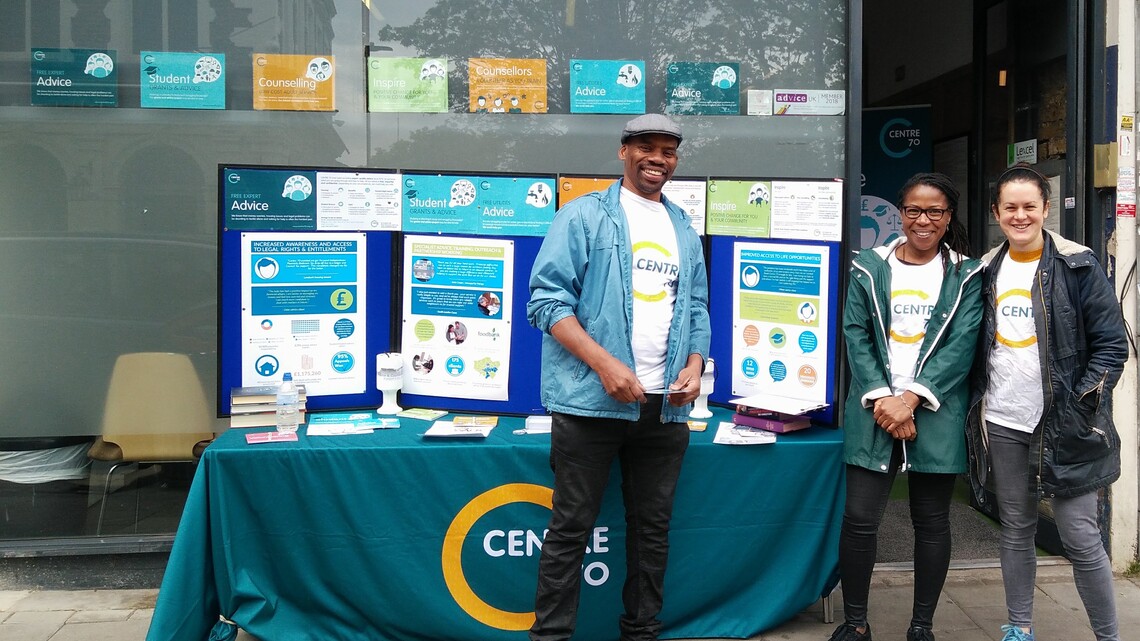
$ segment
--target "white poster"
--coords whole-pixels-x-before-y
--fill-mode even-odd
[[[803,240],[840,241],[842,233],[843,184],[837,181],[817,182],[797,181],[793,182],[773,181],[771,193],[771,237]]]
[[[663,187],[662,194],[671,202],[679,206],[689,215],[692,220],[691,226],[696,230],[698,234],[703,236],[705,232],[706,192],[706,182],[702,180],[669,180]]]
[[[409,235],[405,237],[402,333],[402,351],[405,363],[403,392],[413,394],[487,400],[508,400],[511,326],[513,303],[513,241],[499,239]]]
[[[365,310],[366,238],[364,233],[242,233],[242,386],[277,384],[285,372],[292,372],[294,381],[305,384],[308,396],[362,393],[366,391]]]
[[[316,172],[316,229],[335,231],[399,231],[401,227],[402,198],[399,173],[351,172]]]
[[[733,326],[732,349],[732,395],[749,396],[761,393],[825,404],[829,345],[827,330],[831,311],[827,306],[830,293],[829,270],[829,247],[825,245],[798,245],[762,242],[738,242],[734,247]]]

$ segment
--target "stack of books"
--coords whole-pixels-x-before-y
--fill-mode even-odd
[[[732,420],[734,424],[777,433],[784,433],[804,429],[811,426],[810,418],[800,414],[789,414],[742,405],[738,405]]]
[[[237,387],[231,389],[230,420],[230,427],[267,427],[276,425],[276,385]],[[304,384],[298,384],[298,401],[301,421],[303,424],[306,400],[306,392]]]

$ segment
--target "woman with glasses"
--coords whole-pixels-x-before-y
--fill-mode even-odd
[[[1001,524],[1000,557],[1009,621],[1002,641],[1033,641],[1032,612],[1036,565],[1035,544],[1039,500],[1049,499],[1060,537],[1073,569],[1075,581],[1097,641],[1119,641],[1111,569],[1097,521],[1098,490],[1108,486],[1120,476],[1120,441],[1111,416],[1111,395],[1127,357],[1127,335],[1112,285],[1091,250],[1042,228],[1049,213],[1050,183],[1029,165],[1017,165],[998,176],[990,208],[1007,240],[985,255],[983,328],[968,426],[972,483],[977,502],[986,503],[985,485],[991,478]]]
[[[968,376],[982,316],[980,262],[965,256],[969,248],[964,228],[955,216],[960,194],[947,175],[923,172],[910,178],[899,192],[898,204],[904,235],[887,245],[859,252],[853,260],[843,319],[851,381],[845,408],[846,505],[841,530],[839,560],[845,619],[832,635],[831,641],[871,641],[868,619],[868,593],[877,550],[877,534],[895,476],[900,470],[908,474],[910,508],[915,540],[914,553],[915,583],[911,621],[906,634],[907,641],[933,641],[933,617],[949,566],[951,546],[949,511],[956,475],[967,470],[964,424],[969,397]]]

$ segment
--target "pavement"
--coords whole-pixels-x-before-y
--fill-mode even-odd
[[[0,639],[7,641],[138,641],[145,639],[158,593],[157,589],[9,590],[0,585]],[[940,641],[1000,641],[1000,626],[1006,622],[1001,572],[993,562],[971,562],[952,565],[935,619],[934,633]],[[1042,641],[1090,641],[1094,639],[1072,580],[1071,567],[1063,560],[1051,558],[1040,561],[1036,584],[1035,619],[1036,638]],[[869,619],[875,639],[882,641],[903,641],[910,616],[913,576],[908,564],[878,564],[873,578]],[[833,592],[835,622],[823,622],[823,601],[813,605],[780,626],[752,638],[756,641],[826,641],[842,617],[841,590]],[[1140,640],[1140,578],[1116,577],[1115,585],[1122,640]],[[286,641],[290,640],[258,640],[242,631],[237,641]]]

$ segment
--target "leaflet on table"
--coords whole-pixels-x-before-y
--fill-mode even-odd
[[[139,78],[140,104],[141,108],[226,109],[225,56],[219,53],[141,51],[140,55]]]
[[[692,225],[699,235],[705,234],[706,183],[702,180],[673,179],[667,182],[661,192],[672,202],[686,211],[692,220]],[[560,208],[575,198],[589,193],[608,189],[617,178],[561,175],[558,178],[558,207]]]
[[[491,400],[507,400],[508,389],[513,295],[514,246],[512,240],[408,235],[404,240],[402,349],[405,361],[403,392],[413,394]]]
[[[418,420],[433,421],[449,413],[445,410],[440,410],[424,408],[406,408],[396,414],[397,417],[414,419]]]
[[[706,229],[708,234],[765,238],[769,236],[772,212],[771,192],[772,186],[771,181],[749,180],[709,180],[707,190],[707,214]]]
[[[228,230],[271,231],[396,231],[400,229],[401,215],[400,174],[390,172],[362,171],[358,172],[252,168],[248,169],[227,169],[223,181],[223,225]]]
[[[829,309],[825,303],[830,295],[829,269],[830,249],[827,245],[795,245],[770,242],[737,242],[734,246],[733,267],[734,271],[731,393],[740,397],[763,393],[820,407],[828,402],[826,396]]]
[[[335,56],[328,54],[293,54],[253,53],[252,97],[254,110],[317,111],[335,111]]]
[[[626,114],[642,114],[646,111],[645,92],[645,62],[638,60],[594,60],[572,59],[570,63],[570,113]]]
[[[398,418],[377,416],[374,412],[364,412],[354,413],[339,412],[335,413],[325,413],[307,416],[306,435],[311,436],[371,433],[376,429],[392,429],[400,427],[400,422]]]
[[[241,236],[242,267],[241,369],[243,386],[277,384],[284,372],[292,372],[294,381],[305,384],[308,397],[337,394],[358,394],[366,391],[366,350],[364,328],[366,324],[366,236],[362,233],[246,233]]]
[[[448,62],[446,58],[383,57],[370,55],[367,60],[367,82],[368,112],[444,113],[448,111]]]
[[[777,439],[776,433],[762,430],[739,426],[731,422],[720,422],[716,431],[713,442],[717,444],[736,445],[758,445],[775,443]]]
[[[469,58],[468,63],[469,79],[469,111],[477,113],[547,113],[547,64],[545,59],[519,59]]]
[[[31,105],[39,106],[115,107],[118,103],[118,69],[115,50],[63,48],[32,48],[30,54]]]
[[[674,62],[667,66],[665,113],[681,115],[740,115],[739,62]]]
[[[544,236],[555,213],[554,178],[550,176],[502,176],[403,174],[402,228],[404,232],[473,234],[481,235]]]
[[[458,425],[450,421],[435,421],[423,435],[425,437],[445,437],[478,438],[486,437],[494,429],[495,425]]]

